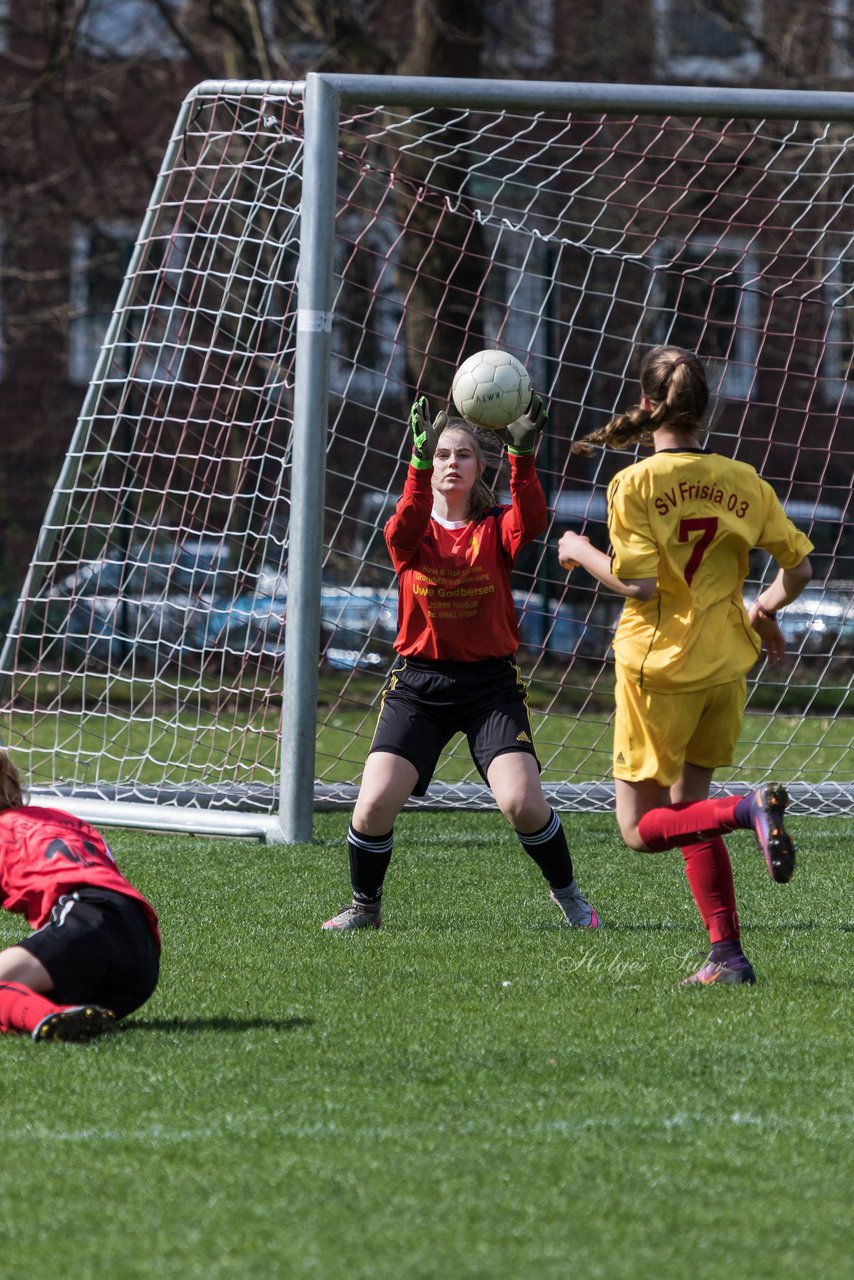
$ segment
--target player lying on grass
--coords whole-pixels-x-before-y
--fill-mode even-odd
[[[457,732],[465,733],[474,762],[527,853],[537,863],[568,926],[595,928],[599,920],[575,882],[572,862],[561,822],[543,795],[527,704],[527,689],[515,660],[519,634],[509,575],[518,550],[546,528],[546,502],[535,470],[534,449],[547,417],[538,397],[525,415],[498,434],[508,446],[511,475],[511,506],[498,506],[483,478],[486,463],[476,434],[463,420],[450,420],[443,411],[432,426],[424,397],[411,408],[413,449],[403,494],[384,533],[399,583],[397,658],[388,680],[348,834],[352,903],[322,925],[331,931],[380,926],[384,878],[391,858],[394,822],[411,795],[424,796],[444,746]]]
[[[658,852],[680,846],[690,887],[712,945],[708,960],[686,984],[753,983],[756,975],[742,949],[730,860],[721,836],[738,828],[754,828],[773,880],[784,883],[792,877],[796,853],[782,823],[788,795],[778,783],[761,787],[751,795],[708,799],[714,768],[732,763],[744,713],[747,673],[765,649],[771,664],[784,657],[785,644],[775,618],[777,610],[796,598],[810,579],[810,541],[791,523],[770,486],[748,465],[707,451],[700,445],[709,394],[704,368],[696,356],[672,347],[654,347],[640,366],[641,403],[575,444],[572,450],[589,453],[593,444],[622,449],[651,435],[655,453],[617,473],[608,489],[611,559],[576,532],[564,532],[557,551],[564,569],[580,566],[626,600],[614,641],[616,718],[613,753],[617,818],[624,841],[634,849]],[[780,570],[747,611],[741,596],[752,547],[768,550]]]
[[[35,932],[0,953],[0,1031],[30,1033],[34,1040],[80,1040],[112,1029],[116,1019],[132,1012],[147,1000],[156,987],[159,971],[160,941],[157,918],[152,907],[120,873],[105,841],[94,828],[62,811],[27,805],[15,766],[5,751],[0,749],[0,899],[5,910],[22,913]]]

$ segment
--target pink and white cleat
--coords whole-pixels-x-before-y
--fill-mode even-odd
[[[566,925],[573,928],[586,928],[595,929],[601,925],[596,911],[586,900],[579,889],[575,880],[566,888],[556,892],[552,889],[550,896],[551,901],[560,908],[563,913]]]

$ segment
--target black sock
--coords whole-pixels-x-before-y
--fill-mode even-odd
[[[378,903],[382,895],[383,883],[391,858],[393,846],[393,831],[378,837],[367,836],[356,831],[351,823],[348,830],[348,846],[351,882],[354,900],[364,904]]]
[[[516,833],[524,849],[537,864],[552,889],[557,891],[568,887],[574,879],[573,866],[566,839],[557,813],[552,809],[550,819],[542,829],[533,833]]]

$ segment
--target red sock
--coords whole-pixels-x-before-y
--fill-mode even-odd
[[[735,829],[735,810],[743,796],[725,796],[718,798],[679,803],[650,810],[638,822],[638,832],[646,847],[653,852],[661,852],[684,844],[686,840],[693,842],[725,834]]]
[[[738,940],[740,935],[731,865],[726,847],[720,836],[710,840],[683,846],[681,851],[685,860],[686,875],[696,904],[704,924],[709,932],[711,943]]]
[[[13,983],[0,983],[0,1032],[12,1032],[31,1033],[45,1017],[66,1006],[61,1006],[21,984]]]

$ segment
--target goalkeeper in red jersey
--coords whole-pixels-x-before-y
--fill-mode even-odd
[[[753,983],[756,975],[741,946],[731,865],[722,836],[739,828],[753,829],[774,881],[786,883],[794,872],[795,850],[783,822],[788,796],[780,784],[765,785],[748,795],[708,799],[714,768],[732,763],[744,713],[747,673],[765,649],[772,664],[784,657],[785,646],[775,613],[798,596],[811,577],[811,542],[791,523],[770,486],[750,466],[707,451],[701,446],[702,422],[710,398],[705,372],[697,356],[673,347],[656,347],[645,356],[640,369],[641,403],[575,444],[572,450],[589,453],[594,443],[620,449],[651,435],[655,453],[617,473],[608,489],[611,559],[578,533],[564,532],[558,546],[559,561],[568,570],[580,565],[626,601],[614,641],[616,710],[613,752],[617,818],[624,841],[633,849],[657,852],[680,847],[694,900],[711,939],[706,963],[684,984]],[[747,611],[741,597],[751,548],[765,548],[780,569]]]
[[[0,1032],[29,1033],[34,1040],[82,1040],[112,1029],[116,1020],[140,1007],[155,990],[159,972],[160,940],[156,913],[143,896],[122,876],[104,839],[92,826],[62,811],[26,804],[16,768],[5,751],[0,748],[0,900],[6,910],[23,914],[35,932],[0,953]]]
[[[399,584],[397,660],[389,677],[348,833],[352,902],[322,926],[334,931],[380,926],[384,877],[391,860],[394,822],[411,795],[424,796],[443,748],[457,732],[465,733],[474,762],[527,853],[537,863],[568,926],[596,928],[599,920],[575,882],[572,862],[560,820],[543,795],[527,702],[527,688],[515,660],[519,634],[509,575],[519,549],[545,530],[547,519],[545,499],[535,469],[534,449],[547,417],[537,396],[524,416],[498,434],[509,448],[511,504],[498,506],[484,480],[485,462],[476,433],[464,422],[439,413],[432,425],[424,397],[411,408],[413,449],[403,494],[384,533]]]

